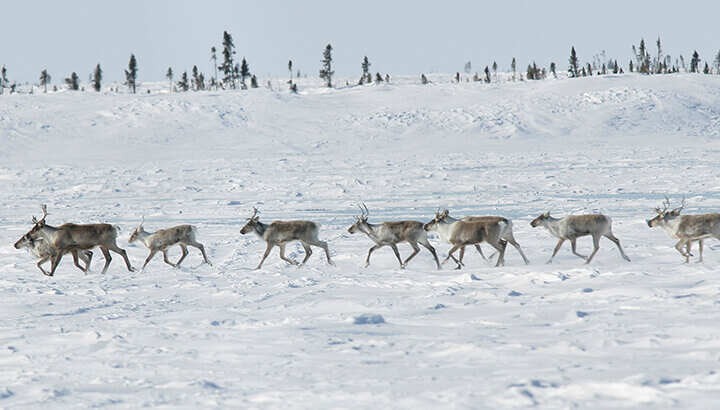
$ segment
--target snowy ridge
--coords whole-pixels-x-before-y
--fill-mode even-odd
[[[69,93],[2,96],[0,108],[0,295],[0,407],[109,406],[352,408],[573,407],[717,407],[720,403],[720,316],[717,306],[720,301],[720,243],[707,240],[704,264],[685,264],[662,229],[649,229],[645,222],[666,193],[674,203],[686,196],[685,214],[720,211],[718,117],[720,77],[696,75],[641,76],[629,75],[509,84],[445,84],[417,85],[398,77],[395,84],[327,90],[306,85],[299,96],[265,90],[140,95]],[[193,248],[181,269],[173,269],[156,257],[141,274],[130,274],[115,256],[106,275],[100,276],[101,254],[97,251],[92,272],[85,277],[66,256],[54,278],[43,277],[28,254],[11,247],[46,202],[49,224],[107,222],[123,227],[118,242],[138,267],[147,255],[147,248],[127,244],[128,236],[144,214],[148,230],[193,223],[214,267],[206,266]],[[439,205],[447,205],[453,216],[501,214],[513,219],[515,236],[532,262],[526,267],[515,249],[506,250],[506,267],[496,268],[469,250],[464,271],[438,270],[424,248],[402,271],[388,247],[374,252],[369,269],[362,266],[372,241],[347,232],[360,201],[368,205],[371,222],[406,219],[429,221]],[[317,250],[303,268],[281,262],[275,249],[260,271],[253,271],[265,247],[255,236],[238,234],[253,205],[259,207],[261,220],[308,219],[322,223],[319,238],[328,242],[336,267],[329,267]],[[544,265],[557,240],[528,222],[547,209],[554,214],[602,212],[613,218],[613,230],[633,262],[624,262],[612,243],[604,240],[593,264],[586,266],[565,247],[552,265]],[[429,238],[442,258],[450,248],[433,234]],[[290,245],[288,257],[302,259],[302,247]],[[592,246],[587,238],[577,241],[582,253]],[[399,251],[406,258],[411,248],[403,243]]]
[[[61,92],[55,94],[15,95],[0,99],[0,137],[3,144],[0,154],[9,161],[23,158],[23,144],[31,143],[44,154],[73,156],[67,149],[61,150],[57,144],[81,144],[98,160],[110,159],[118,149],[141,152],[151,149],[161,156],[169,144],[192,149],[204,158],[231,150],[237,153],[270,149],[290,153],[351,154],[408,145],[416,152],[428,154],[427,144],[440,138],[453,147],[433,148],[452,153],[456,143],[473,150],[505,148],[527,144],[527,140],[572,144],[636,141],[651,144],[680,135],[693,138],[693,143],[717,138],[720,125],[720,79],[715,76],[685,74],[659,76],[617,75],[589,78],[506,83],[462,83],[404,84],[412,78],[399,78],[389,85],[352,86],[329,90],[311,83],[298,95],[274,92],[267,89],[168,94],[164,83],[147,85],[156,93],[135,95]]]

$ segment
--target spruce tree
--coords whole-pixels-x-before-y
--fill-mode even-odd
[[[511,69],[513,74],[512,76],[512,80],[515,81],[516,81],[516,60],[514,56],[511,63]]]
[[[180,81],[178,81],[177,85],[178,89],[184,91],[188,91],[189,89],[188,78],[187,71],[184,71],[181,77]]]
[[[258,88],[258,84],[257,79],[255,75],[252,75],[250,80],[251,86],[251,88]]]
[[[199,79],[199,73],[198,69],[196,65],[194,65],[191,72],[192,72],[192,81],[191,79],[192,88],[196,91],[200,90]]]
[[[102,72],[102,71],[99,62],[95,68],[92,78],[92,85],[95,91],[98,92],[101,90]]]
[[[709,66],[707,62],[705,62],[705,65],[703,71],[704,74],[710,74],[710,70]]]
[[[169,67],[165,75],[169,80],[170,86],[170,91],[172,94],[173,86],[172,88],[173,71],[171,67]]]
[[[0,71],[0,95],[4,95],[4,89],[8,86],[9,82],[7,78],[7,69],[4,64],[2,68]]]
[[[240,64],[238,63],[236,63],[232,71],[233,83],[233,84],[239,79],[240,75]]]
[[[332,87],[332,76],[334,75],[334,71],[332,69],[332,48],[331,44],[327,44],[326,48],[324,49],[322,62],[323,68],[319,72],[319,78],[326,80],[326,86],[330,88]]]
[[[630,72],[634,72],[634,68],[632,60],[630,60],[629,65],[629,70]]]
[[[293,65],[292,60],[289,60],[288,65],[288,69],[290,73],[290,82],[289,80],[290,87],[290,91],[294,93],[297,93],[297,83],[293,81]],[[298,70],[298,78],[299,76],[300,72]]]
[[[383,82],[383,78],[381,74],[378,72],[376,72],[375,80],[378,84],[379,83]]]
[[[491,81],[490,75],[490,71],[488,66],[486,66],[484,70],[485,76],[485,81],[486,83],[490,83]]]
[[[362,74],[359,84],[361,85],[365,83],[369,83],[372,82],[372,77],[369,71],[371,64],[369,61],[367,56],[364,56],[364,58],[361,64]]]
[[[224,60],[222,64],[218,67],[224,75],[222,81],[225,85],[235,89],[235,82],[236,76],[234,59],[233,57],[235,53],[232,37],[227,31],[224,31],[223,36],[223,50],[222,52]]]
[[[656,59],[654,63],[655,69],[654,67],[655,73],[662,73],[663,71],[662,65],[663,63],[663,56],[660,37],[659,36],[656,42],[657,50],[657,52]]]
[[[698,52],[695,50],[692,56],[690,64],[690,71],[693,73],[698,73],[700,68],[700,60]]]
[[[288,63],[288,68],[290,76],[288,83],[291,91],[293,88],[293,73],[292,64],[293,66],[292,60],[289,60]]]
[[[496,83],[497,81],[497,71],[498,65],[496,61],[494,61],[492,65],[493,75],[495,79]]]
[[[587,63],[587,72],[589,76],[592,76],[593,74],[593,70],[590,63]]]
[[[579,67],[577,55],[573,45],[571,49],[571,54],[569,60],[569,70],[568,70],[571,78],[573,78],[578,77],[579,73]]]
[[[211,88],[215,81],[213,80],[217,78],[217,67],[218,69],[217,62],[217,58],[216,49],[213,45],[211,48],[211,60],[213,61],[214,73],[214,77],[211,78],[211,84],[210,88]]]
[[[551,62],[550,67],[550,72],[552,73],[554,78],[557,78],[556,69],[556,64],[553,62]]]
[[[618,74],[618,72],[619,68],[618,63],[616,59],[613,64],[613,74]]]
[[[48,73],[46,69],[45,69],[41,71],[40,79],[40,83],[44,88],[44,92],[47,93],[47,86],[51,81],[51,77]]]
[[[68,85],[68,89],[77,91],[78,89],[79,91],[79,79],[78,75],[74,72],[73,72],[70,77],[64,79],[65,83]]]
[[[456,72],[455,78],[455,82],[458,83],[460,83],[460,73],[458,72]]]
[[[635,68],[638,72],[645,74],[650,74],[650,57],[648,52],[645,46],[644,40],[642,37],[638,50],[633,44],[632,49],[634,54],[637,61]]]
[[[429,81],[425,75],[423,74],[421,74],[421,84],[423,84],[424,85],[429,83]]]
[[[715,73],[718,74],[720,74],[720,52],[719,50],[714,60],[713,65],[715,69]]]
[[[241,64],[240,71],[239,69],[239,74],[241,79],[242,89],[247,89],[247,88],[245,80],[246,78],[250,77],[251,73],[250,74],[249,66],[245,58],[243,58]]]
[[[131,52],[131,54],[128,66],[128,70],[125,70],[125,74],[126,80],[125,84],[132,90],[132,93],[136,93],[136,86],[137,74],[138,70],[137,63],[135,56]]]

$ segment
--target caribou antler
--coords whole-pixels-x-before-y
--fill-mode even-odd
[[[670,205],[670,201],[666,194],[664,197],[665,198],[662,204],[663,205],[663,209],[662,210],[658,207],[654,209],[654,212],[661,214],[665,212],[666,212]]]
[[[253,206],[253,213],[249,219],[250,220],[254,219],[258,212],[258,209],[257,208]]]
[[[43,222],[44,222],[45,219],[47,215],[47,207],[45,204],[41,206],[42,212],[43,210],[43,215],[42,219],[38,221],[36,217],[34,215],[32,218],[32,222],[33,224],[37,224]]]
[[[678,208],[674,210],[678,212],[676,213],[680,213],[680,211],[684,208],[686,204],[685,197],[683,197],[681,205],[679,208]]]

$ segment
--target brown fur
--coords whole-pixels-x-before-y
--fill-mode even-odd
[[[174,267],[178,268],[188,254],[187,246],[191,246],[200,250],[205,263],[212,265],[208,259],[203,245],[196,240],[195,236],[196,228],[191,225],[181,225],[165,229],[161,229],[153,233],[144,231],[143,224],[134,230],[129,240],[130,243],[140,240],[144,245],[150,249],[150,253],[143,266],[143,270],[158,251],[162,251],[164,262]],[[182,255],[176,264],[169,261],[167,252],[168,248],[178,243],[182,251]]]
[[[367,235],[376,245],[370,248],[366,260],[366,268],[370,263],[370,257],[373,252],[381,247],[388,246],[392,249],[402,269],[404,269],[409,261],[419,252],[418,243],[430,251],[434,258],[438,269],[440,269],[440,264],[435,250],[427,239],[427,235],[421,222],[417,221],[388,221],[377,224],[371,224],[367,222],[367,216],[364,212],[363,215],[357,218],[357,222],[348,229],[349,233],[361,232]],[[403,242],[407,242],[413,249],[413,253],[403,262],[400,256],[399,251],[396,245]]]
[[[274,246],[278,246],[280,251],[280,258],[293,265],[302,265],[307,261],[312,253],[311,245],[321,247],[324,249],[329,264],[334,265],[334,263],[331,259],[327,243],[319,240],[317,236],[319,231],[320,225],[316,223],[308,221],[275,221],[269,224],[265,224],[259,221],[257,214],[257,208],[246,224],[239,232],[243,234],[254,232],[267,243],[267,247],[259,264],[255,269],[260,269],[265,260]],[[285,257],[285,248],[286,244],[293,241],[300,241],[305,251],[306,255],[301,263]]]
[[[720,239],[720,213],[715,213],[695,215],[681,215],[681,212],[685,205],[684,198],[681,206],[669,212],[670,200],[666,197],[662,209],[658,208],[655,210],[658,215],[652,219],[647,221],[648,227],[660,226],[673,238],[679,239],[675,246],[676,250],[685,257],[685,262],[688,263],[691,255],[692,241],[698,241],[700,253],[699,258],[700,263],[703,259],[703,248],[704,240],[711,237]]]
[[[39,221],[34,220],[36,225],[27,233],[35,239],[48,240],[58,251],[57,255],[52,258],[51,272],[47,276],[53,276],[56,269],[65,253],[72,253],[76,266],[84,270],[78,263],[77,251],[88,250],[96,247],[100,247],[106,262],[102,271],[103,275],[106,272],[112,259],[109,252],[111,250],[119,254],[123,257],[129,271],[134,271],[127,256],[126,250],[120,249],[116,242],[117,232],[114,226],[107,224],[88,224],[82,225],[67,223],[55,228],[44,223],[47,212],[46,207],[43,206],[44,217]]]
[[[550,263],[561,247],[565,240],[570,240],[572,249],[572,253],[581,258],[586,260],[586,264],[590,263],[600,247],[599,243],[601,238],[605,237],[615,243],[621,255],[625,260],[630,261],[630,259],[624,252],[619,240],[612,232],[612,222],[610,218],[601,214],[571,215],[560,218],[554,218],[550,216],[550,212],[545,212],[530,223],[532,227],[544,226],[554,236],[558,238],[558,242],[548,263]],[[581,237],[592,235],[594,248],[589,257],[578,253],[576,247],[576,240]]]
[[[444,262],[450,258],[457,263],[456,269],[461,269],[463,265],[461,261],[454,257],[453,253],[457,250],[461,248],[461,255],[464,254],[464,247],[468,245],[475,245],[485,241],[498,250],[499,254],[496,266],[501,266],[504,262],[504,254],[507,243],[502,238],[504,232],[508,222],[505,218],[491,218],[474,217],[478,220],[455,220],[449,217],[449,213],[446,209],[444,212],[438,212],[433,220],[426,224],[424,228],[426,230],[438,229],[440,235],[451,244],[453,245]]]

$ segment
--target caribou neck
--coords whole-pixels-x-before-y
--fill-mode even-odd
[[[446,242],[450,243],[452,225],[458,221],[458,220],[449,216],[447,216],[436,223],[437,231],[442,240]]]
[[[41,236],[50,243],[54,243],[57,236],[58,228],[56,227],[45,224],[43,227],[38,230],[39,231]]]
[[[557,218],[550,216],[548,216],[543,222],[543,226],[555,236],[559,236],[560,235],[559,231],[560,229],[560,222],[565,218]]]
[[[256,235],[263,239],[268,227],[269,226],[259,221],[256,221],[252,226],[254,231]]]
[[[678,216],[669,216],[665,218],[661,218],[659,225],[665,230],[668,235],[672,238],[678,237],[677,232],[678,234],[678,226],[682,219],[682,215]]]
[[[360,225],[360,231],[367,235],[369,237],[375,242],[379,242],[381,239],[378,234],[378,231],[379,225],[371,224],[367,222],[366,222]]]
[[[141,228],[141,229],[137,234],[137,238],[144,244],[149,247],[150,247],[149,241],[156,232],[148,232]]]

